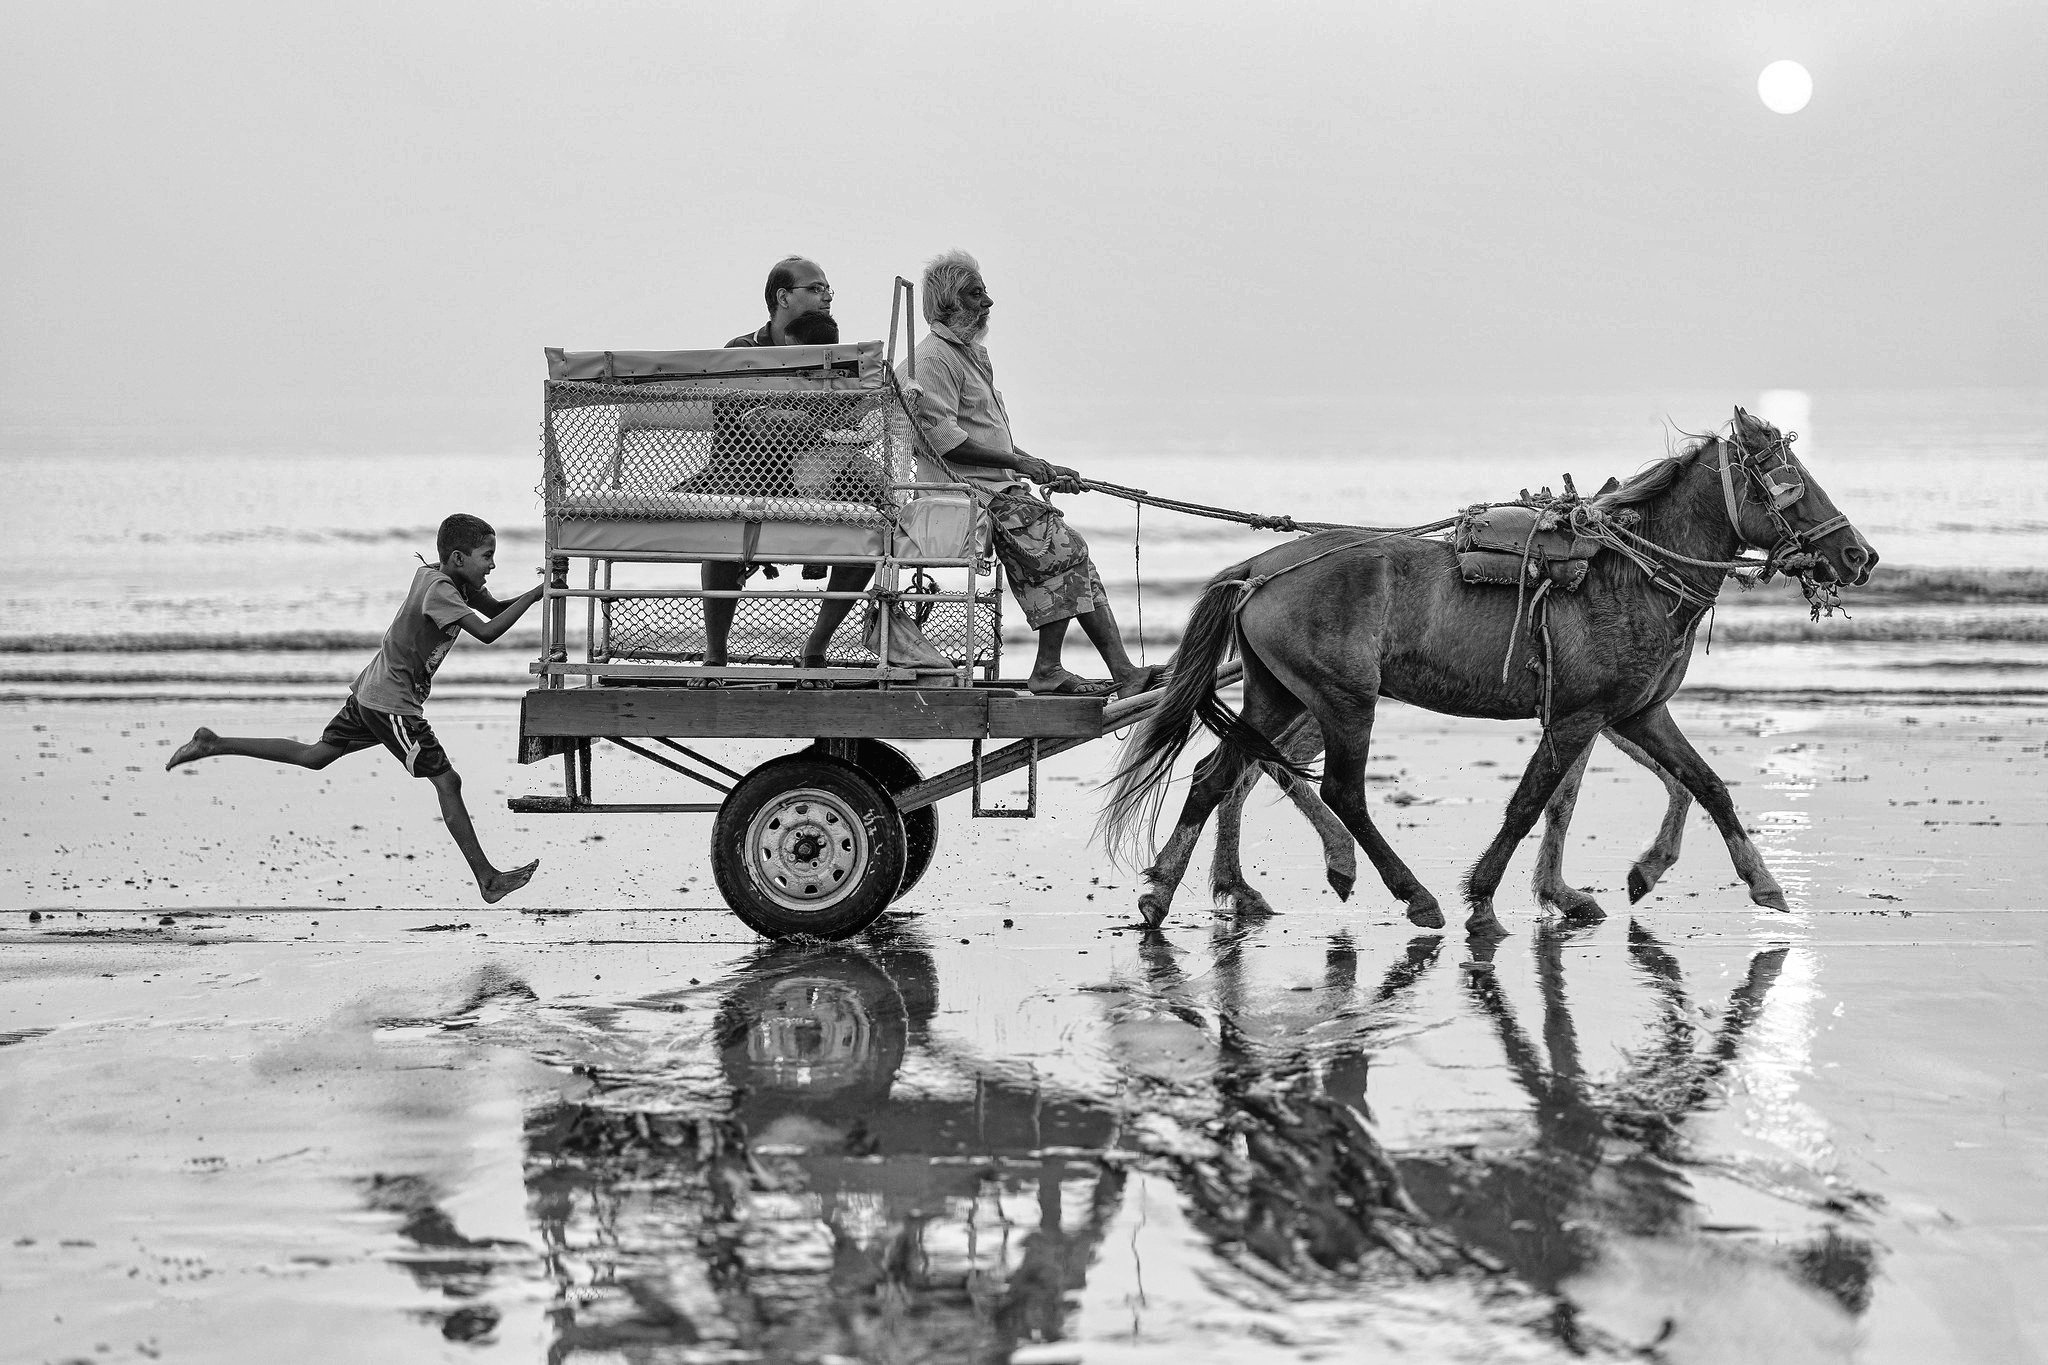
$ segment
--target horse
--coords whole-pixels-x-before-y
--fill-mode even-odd
[[[1544,809],[1544,831],[1531,880],[1537,903],[1580,923],[1605,919],[1605,911],[1594,896],[1570,885],[1562,870],[1563,845],[1592,746],[1560,782]],[[1213,903],[1238,915],[1258,917],[1273,914],[1271,906],[1246,877],[1241,864],[1242,811],[1265,769],[1252,763],[1215,809],[1217,832],[1210,879]],[[1604,736],[1624,754],[1650,771],[1666,789],[1667,805],[1656,834],[1631,863],[1625,886],[1631,904],[1644,899],[1679,857],[1691,797],[1682,784],[1639,747],[1609,729]],[[1347,828],[1317,796],[1312,784],[1282,769],[1272,774],[1289,800],[1314,829],[1323,847],[1326,879],[1341,900],[1348,900],[1356,881],[1356,846]],[[1163,922],[1191,855],[1196,839],[1176,837],[1141,874],[1149,888],[1140,898],[1141,911],[1149,923]],[[1319,727],[1304,714],[1276,742],[1282,753],[1297,765],[1319,758],[1324,747]]]
[[[1641,749],[1709,812],[1754,903],[1784,911],[1786,896],[1750,840],[1721,779],[1676,728],[1665,705],[1684,676],[1695,628],[1716,599],[1737,551],[1762,549],[1772,565],[1798,572],[1811,601],[1868,581],[1878,555],[1805,468],[1777,427],[1738,408],[1724,432],[1695,437],[1626,482],[1589,500],[1579,526],[1613,548],[1592,560],[1583,587],[1573,595],[1549,594],[1541,651],[1527,641],[1523,595],[1465,583],[1449,544],[1412,535],[1322,531],[1233,565],[1212,578],[1196,603],[1161,700],[1125,743],[1097,830],[1112,851],[1133,852],[1152,801],[1199,722],[1219,737],[1219,747],[1199,766],[1169,846],[1192,841],[1253,763],[1310,778],[1275,742],[1304,713],[1317,724],[1326,748],[1318,795],[1367,854],[1412,924],[1437,929],[1445,923],[1440,905],[1381,835],[1367,805],[1363,778],[1379,696],[1448,714],[1504,720],[1542,718],[1544,731],[1510,799],[1501,829],[1462,881],[1468,936],[1504,937],[1492,901],[1515,848],[1599,734],[1610,730]],[[1235,715],[1219,701],[1214,667],[1234,645],[1243,663],[1243,708]],[[1150,929],[1164,922],[1164,905],[1139,905]]]

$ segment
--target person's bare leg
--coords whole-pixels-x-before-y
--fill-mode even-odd
[[[728,641],[737,606],[737,598],[717,598],[705,597],[702,601],[706,638],[704,665],[710,667],[725,667],[728,661]],[[743,587],[745,576],[743,565],[715,560],[701,563],[701,587],[707,591],[735,591]]]
[[[1027,683],[1030,691],[1047,693],[1054,692],[1070,679],[1076,682],[1082,681],[1063,667],[1063,644],[1072,618],[1063,618],[1039,628],[1036,655]]]
[[[289,739],[221,737],[206,727],[198,727],[191,739],[174,752],[166,764],[166,771],[202,758],[218,756],[242,756],[315,770],[322,769],[349,751],[321,741],[308,744]]]
[[[835,600],[828,597],[820,606],[818,619],[804,645],[802,663],[807,668],[826,667],[831,638],[857,602],[850,599]],[[826,589],[830,592],[856,592],[865,588],[873,576],[874,568],[868,564],[831,566]]]
[[[1107,598],[1099,596],[1094,610],[1076,619],[1120,687],[1148,671],[1132,662],[1125,649],[1118,624]]]
[[[446,825],[469,865],[486,903],[494,903],[522,887],[530,880],[538,866],[538,860],[508,871],[497,870],[483,852],[461,794],[461,781],[457,772],[451,769],[432,779]]]

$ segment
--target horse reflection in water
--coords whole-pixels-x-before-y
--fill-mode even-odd
[[[1806,1218],[1825,1225],[1811,1240],[1788,1246],[1709,1232],[1684,1172],[1694,1161],[1685,1121],[1713,1107],[1784,964],[1787,948],[1755,952],[1703,1050],[1697,1011],[1674,954],[1634,922],[1629,929],[1632,962],[1660,999],[1652,1038],[1606,1079],[1587,1071],[1565,989],[1565,948],[1592,929],[1545,923],[1533,944],[1542,1009],[1541,1047],[1529,1037],[1492,969],[1497,943],[1476,944],[1460,992],[1495,1036],[1510,1075],[1529,1100],[1527,1138],[1383,1154],[1363,1123],[1349,1131],[1325,1117],[1331,1106],[1366,1118],[1370,1056],[1404,1020],[1412,992],[1437,961],[1438,936],[1412,939],[1369,994],[1357,987],[1357,951],[1343,934],[1331,938],[1320,990],[1257,991],[1245,985],[1244,921],[1215,933],[1212,973],[1191,983],[1162,938],[1144,949],[1145,982],[1111,1012],[1147,1022],[1129,1060],[1185,1100],[1192,1087],[1176,1060],[1196,1051],[1165,1036],[1157,1021],[1175,1019],[1212,1037],[1207,1153],[1190,1163],[1180,1135],[1162,1152],[1204,1232],[1310,1284],[1348,1266],[1329,1230],[1353,1201],[1341,1181],[1327,1179],[1333,1139],[1371,1147],[1396,1182],[1370,1223],[1349,1235],[1355,1255],[1377,1241],[1424,1274],[1498,1268],[1555,1300],[1549,1327],[1570,1349],[1633,1351],[1660,1341],[1686,1359],[1702,1340],[1723,1348],[1747,1329],[1733,1315],[1764,1314],[1777,1341],[1756,1360],[1845,1358],[1854,1334],[1850,1316],[1867,1306],[1875,1258],[1870,1242],[1840,1229],[1860,1216],[1855,1197],[1829,1192],[1806,1198]]]
[[[979,1059],[932,1036],[938,975],[922,942],[901,928],[873,934],[864,946],[767,947],[723,986],[707,1036],[717,1065],[597,1068],[594,1093],[530,1118],[526,1179],[559,1296],[551,1360],[653,1356],[677,1345],[749,1351],[766,1360],[1006,1361],[1021,1343],[1066,1338],[1093,1264],[1123,1249],[1104,1243],[1135,1173],[1167,1187],[1216,1257],[1270,1287],[1355,1299],[1387,1284],[1462,1276],[1532,1302],[1565,1346],[1599,1353],[1728,1332],[1727,1315],[1757,1308],[1805,1313],[1799,1346],[1824,1359],[1867,1299],[1874,1258],[1868,1244],[1836,1229],[1855,1209],[1822,1199],[1811,1206],[1828,1230],[1791,1248],[1707,1232],[1685,1182],[1685,1120],[1713,1105],[1784,964],[1786,949],[1756,952],[1704,1049],[1675,956],[1632,926],[1633,962],[1662,1001],[1651,1041],[1604,1081],[1586,1070],[1565,992],[1565,951],[1577,931],[1546,925],[1535,939],[1542,1047],[1526,1033],[1481,944],[1459,994],[1486,1024],[1530,1105],[1526,1141],[1388,1153],[1373,1135],[1367,1092],[1373,1054],[1414,1023],[1417,990],[1439,966],[1441,936],[1415,937],[1366,986],[1349,936],[1330,938],[1318,987],[1281,989],[1249,979],[1255,922],[1219,923],[1199,976],[1161,935],[1144,940],[1134,975],[1094,990],[1119,1084],[1098,1095],[1058,1092],[1020,1065]],[[1710,1288],[1646,1325],[1613,1312],[1614,1285],[1676,1266]],[[702,992],[637,1002],[640,1009],[704,1010]]]
[[[1629,950],[1638,973],[1658,995],[1661,1004],[1649,1046],[1627,1053],[1620,1071],[1604,1080],[1586,1069],[1565,990],[1565,950],[1591,930],[1551,922],[1539,927],[1533,949],[1542,1011],[1541,1048],[1525,1030],[1491,969],[1496,945],[1478,945],[1464,992],[1491,1024],[1513,1078],[1530,1099],[1535,1139],[1526,1148],[1408,1158],[1399,1163],[1415,1199],[1462,1239],[1485,1246],[1535,1287],[1560,1294],[1560,1328],[1570,1342],[1578,1308],[1637,1347],[1658,1344],[1682,1357],[1723,1356],[1736,1343],[1757,1360],[1848,1360],[1855,1342],[1851,1316],[1867,1307],[1876,1263],[1873,1245],[1839,1225],[1859,1219],[1861,1197],[1832,1191],[1799,1196],[1823,1229],[1809,1241],[1785,1247],[1707,1232],[1684,1169],[1694,1159],[1683,1122],[1715,1105],[1790,951],[1780,946],[1754,952],[1705,1049],[1700,1048],[1701,1013],[1690,998],[1676,956],[1637,922],[1630,923]]]

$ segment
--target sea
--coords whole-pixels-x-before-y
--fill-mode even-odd
[[[1310,520],[1409,526],[1573,478],[1582,491],[1637,470],[1743,405],[1800,434],[1796,447],[1813,475],[1882,555],[1874,581],[1844,595],[1844,611],[1816,621],[1790,585],[1727,592],[1688,678],[1694,691],[1995,701],[2048,695],[2048,389],[1549,395],[1427,393],[1218,397],[1164,411],[1121,404],[1047,404],[1027,448],[1096,478],[1188,501]],[[0,702],[337,696],[373,649],[445,513],[470,510],[499,528],[497,594],[508,597],[532,583],[544,546],[537,443],[463,453],[198,450],[132,427],[82,443],[61,422],[8,421],[0,447]],[[1059,499],[1090,543],[1132,650],[1156,662],[1170,655],[1195,594],[1210,575],[1282,537],[1090,494]],[[513,697],[528,686],[538,634],[526,624],[490,649],[465,641],[444,666],[436,695]],[[1014,671],[1021,670],[1028,636],[1014,608],[1005,617]],[[1069,651],[1087,672],[1087,648],[1076,631]]]

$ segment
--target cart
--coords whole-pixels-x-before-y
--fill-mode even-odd
[[[1038,761],[1125,723],[1152,698],[1038,697],[1001,678],[1001,574],[971,492],[923,449],[893,365],[900,320],[908,355],[914,309],[910,284],[897,280],[888,343],[661,352],[548,352],[542,439],[546,574],[536,686],[522,699],[519,761],[561,760],[563,794],[512,798],[520,813],[710,813],[713,876],[730,909],[760,934],[840,939],[861,931],[924,874],[939,839],[938,801],[967,792],[972,818],[1035,816]],[[717,798],[620,804],[595,798],[592,756],[601,747],[655,763]],[[704,587],[695,565],[866,566],[873,578],[859,591]],[[801,739],[803,747],[741,772],[700,751],[714,740]],[[890,740],[965,740],[966,762],[928,777]],[[819,660],[804,665],[803,646],[830,600],[853,604]],[[1024,804],[998,807],[985,799],[984,783],[1022,769],[1027,776]],[[704,663],[715,633],[725,635],[724,661]]]

